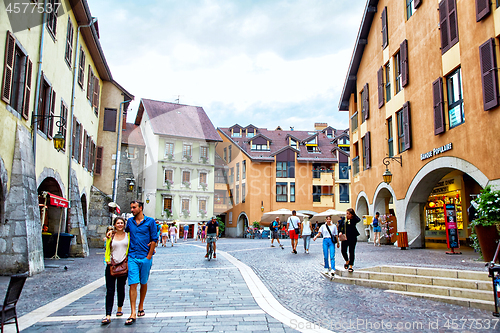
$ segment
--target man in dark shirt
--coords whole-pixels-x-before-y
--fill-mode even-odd
[[[206,247],[207,253],[205,257],[206,258],[208,258],[209,246],[209,242],[213,242],[213,258],[216,258],[216,241],[218,238],[219,230],[219,226],[215,216],[213,216],[211,220],[207,224],[207,228],[205,236],[205,239],[209,238],[207,242],[206,241],[207,245]]]

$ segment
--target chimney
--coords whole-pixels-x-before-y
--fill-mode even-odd
[[[314,126],[316,131],[320,131],[326,128],[327,126],[328,128],[328,124],[326,123],[315,123]]]

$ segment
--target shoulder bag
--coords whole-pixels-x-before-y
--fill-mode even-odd
[[[338,243],[337,242],[336,238],[334,238],[330,230],[328,225],[325,223],[326,228],[328,231],[331,237],[332,243],[334,244]]]
[[[348,222],[344,222],[343,227],[344,232],[345,233],[339,234],[339,241],[346,241],[347,239],[346,232],[347,228],[346,223]]]
[[[127,276],[128,274],[128,256],[126,256],[124,260],[119,263],[115,263],[112,259],[110,267],[110,272],[111,276],[116,277],[120,277]],[[114,236],[114,235],[113,234],[111,241],[112,243]]]
[[[300,228],[296,227],[295,226],[291,218],[289,218],[290,222],[294,228],[295,234],[298,235],[300,234]]]

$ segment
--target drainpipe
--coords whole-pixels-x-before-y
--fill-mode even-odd
[[[133,100],[128,100],[120,103],[119,110],[119,121],[118,125],[117,142],[116,148],[115,163],[115,173],[113,183],[112,202],[116,203],[117,193],[119,168],[119,164],[121,152],[121,136],[122,130],[121,126],[122,114],[122,105],[125,103],[131,102]]]
[[[86,25],[82,25],[78,26],[77,33],[77,38],[75,52],[75,57],[73,75],[73,81],[71,103],[70,112],[66,120],[67,128],[67,135],[69,132],[68,158],[69,156],[68,169],[68,193],[67,197],[68,201],[66,229],[70,228],[69,227],[70,220],[71,200],[70,196],[71,190],[71,170],[72,160],[73,140],[72,135],[73,127],[73,118],[75,103],[75,93],[77,82],[77,70],[79,67],[78,63],[79,59],[79,49],[80,29],[83,28],[92,26],[97,20],[97,17],[92,17],[91,22]]]
[[[43,13],[41,35],[40,40],[39,55],[38,68],[36,86],[35,100],[34,111],[34,116],[32,120],[33,128],[33,149],[34,159],[35,173],[36,171],[36,143],[38,127],[38,122],[34,124],[33,120],[36,120],[38,115],[38,109],[39,103],[38,103],[40,91],[41,77],[43,57],[43,52],[44,38],[46,26],[46,19],[47,15],[45,9]],[[44,9],[47,8],[47,4],[48,0],[44,0]]]

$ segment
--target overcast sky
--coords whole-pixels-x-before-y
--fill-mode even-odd
[[[135,115],[141,97],[175,103],[179,95],[181,104],[202,106],[216,127],[228,127],[236,123],[245,126],[249,124],[274,130],[279,124],[283,129],[312,130],[315,122],[326,122],[336,128],[343,129],[348,128],[348,112],[338,112],[339,99],[366,1],[362,0],[187,0],[142,0],[88,0],[92,15],[98,17],[101,43],[114,79],[136,97],[128,113]]]

